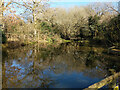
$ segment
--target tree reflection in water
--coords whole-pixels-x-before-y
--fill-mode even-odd
[[[21,47],[17,49],[11,49],[3,50],[3,88],[13,87],[20,88],[28,88],[32,87],[37,88],[42,87],[46,88],[53,87],[74,87],[85,88],[94,83],[99,81],[105,77],[105,75],[109,75],[108,73],[108,69],[114,69],[119,72],[119,68],[120,64],[118,62],[119,56],[112,56],[102,53],[105,48],[92,46],[84,45],[79,44],[81,43],[68,43],[66,44],[62,44],[56,47],[52,46],[44,47],[39,47],[43,45],[29,46]],[[74,82],[70,82],[71,79]],[[62,86],[63,84],[67,86]],[[115,59],[115,63],[113,63],[114,61]]]

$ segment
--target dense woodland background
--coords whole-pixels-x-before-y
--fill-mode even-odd
[[[28,42],[41,42],[56,43],[54,42],[60,43],[63,41],[68,40],[75,41],[84,40],[88,40],[89,42],[111,46],[115,45],[115,46],[119,47],[120,45],[120,14],[114,5],[115,4],[109,3],[93,3],[89,5],[85,6],[79,6],[72,7],[68,9],[62,8],[52,8],[50,7],[50,3],[48,3],[48,0],[42,0],[39,2],[34,2],[34,0],[30,2],[14,2],[16,1],[5,2],[2,0],[1,4],[1,24],[3,25],[2,32],[2,42],[5,43],[11,40],[12,39],[8,40],[8,39],[13,37],[14,41],[17,41],[21,43]]]

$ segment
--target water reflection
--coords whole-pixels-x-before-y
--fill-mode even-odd
[[[31,46],[27,46],[23,47],[17,49],[3,50],[3,88],[10,88],[14,87],[19,88],[30,88],[32,87],[37,88],[42,87],[47,88],[54,87],[61,88],[59,87],[70,88],[85,88],[94,83],[99,81],[109,74],[108,73],[108,69],[114,69],[119,72],[120,63],[119,65],[118,61],[120,57],[118,56],[110,56],[103,53],[102,53],[105,48],[85,45],[81,45],[80,43],[68,43],[66,44],[62,44],[58,46],[54,47],[56,46],[41,47],[42,45]]]

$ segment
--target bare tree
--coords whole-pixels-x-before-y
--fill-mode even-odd
[[[32,17],[32,21],[34,24],[34,33],[35,37],[37,33],[36,26],[37,22],[37,18],[38,14],[43,13],[47,4],[47,2],[50,0],[38,0],[40,1],[34,0],[30,0],[32,1],[25,1],[27,2],[24,1],[21,3],[13,1],[13,3],[17,4],[18,5],[23,7],[25,11],[25,12],[22,13],[30,13],[30,14]],[[26,18],[28,17],[27,15]]]
[[[8,6],[13,3],[11,2],[13,1],[7,2],[3,1],[5,0],[0,0],[0,25],[3,26],[4,29],[3,19],[4,11],[8,10]],[[6,3],[6,4],[5,5],[5,3]]]

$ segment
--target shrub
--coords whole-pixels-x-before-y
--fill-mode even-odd
[[[2,42],[4,45],[7,41],[7,39],[4,33],[2,31]]]

